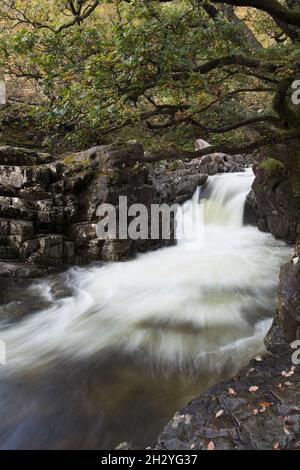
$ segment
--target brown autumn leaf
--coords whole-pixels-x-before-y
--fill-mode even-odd
[[[259,406],[264,407],[262,408],[267,408],[272,406],[272,403],[265,401],[261,401],[260,403],[259,401]]]
[[[210,441],[207,446],[207,450],[208,450],[212,451],[215,450],[215,445],[213,441]]]

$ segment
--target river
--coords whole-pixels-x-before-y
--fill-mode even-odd
[[[251,226],[243,226],[244,201],[253,181],[253,173],[247,172],[210,177],[207,189],[196,193],[191,204],[185,204],[177,217],[192,231],[192,208],[204,219],[204,227],[200,234],[183,238],[177,245],[143,255],[132,261],[72,269],[65,273],[36,282],[2,310],[12,311],[21,301],[26,314],[17,322],[5,320],[0,331],[0,340],[6,344],[7,364],[0,367],[0,449],[109,449],[126,440],[139,447],[152,445],[163,427],[177,410],[216,382],[233,374],[252,357],[264,352],[263,339],[271,323],[275,308],[275,296],[280,265],[290,258],[292,248]]]

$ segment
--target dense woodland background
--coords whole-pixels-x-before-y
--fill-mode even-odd
[[[291,101],[291,86],[299,71],[300,0],[235,0],[226,2],[195,0],[50,0],[0,0],[0,70],[7,83],[9,102],[1,111],[2,141],[48,147],[79,148],[124,139],[139,139],[149,151],[160,151],[160,157],[176,147],[176,152],[193,151],[195,138],[201,137],[215,144],[221,149],[235,152],[250,151],[265,143],[289,142],[299,138],[300,113]]]

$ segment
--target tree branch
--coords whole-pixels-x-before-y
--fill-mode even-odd
[[[205,155],[216,153],[224,153],[233,155],[242,154],[248,154],[264,146],[280,144],[285,142],[292,141],[299,138],[300,132],[300,128],[282,133],[273,133],[268,136],[252,142],[242,145],[220,144],[221,145],[212,146],[192,152],[174,148],[175,149],[163,149],[142,159],[141,162],[153,163],[164,160],[177,160],[190,161],[201,157]]]

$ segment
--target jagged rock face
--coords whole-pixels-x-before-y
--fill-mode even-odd
[[[211,388],[208,392],[193,400],[189,404],[176,414],[160,435],[155,449],[164,450],[180,450],[184,451],[207,450],[300,450],[300,410],[299,406],[300,394],[300,368],[293,365],[291,361],[291,355],[282,354],[277,356],[267,356],[253,360],[233,378],[222,382]]]
[[[254,209],[256,224],[260,230],[271,232],[276,238],[280,238],[288,242],[294,243],[300,235],[300,174],[296,168],[286,166],[282,163],[272,158],[269,158],[257,165],[254,165],[255,179],[252,190],[247,199],[248,205]]]
[[[266,345],[269,350],[273,352],[281,351],[285,350],[290,351],[290,344],[297,339],[300,339],[300,267],[299,254],[297,253],[293,260],[281,267],[280,280],[278,290],[278,308],[272,327],[265,340]]]
[[[300,177],[297,148],[288,159],[288,153],[281,155],[281,160],[268,157],[254,167],[255,179],[251,193],[247,196],[246,215],[248,219],[256,224],[260,230],[272,233],[272,235],[289,243],[296,243],[296,253],[294,259],[282,267],[280,274],[280,280],[278,290],[278,307],[272,327],[265,340],[267,348],[272,352],[290,350],[290,343],[300,337],[300,269],[299,258],[300,220]]]
[[[80,265],[93,261],[116,261],[128,259],[137,253],[167,245],[175,240],[120,240],[100,239],[97,235],[97,207],[103,203],[109,203],[118,208],[119,196],[126,196],[129,204],[138,203],[143,204],[148,208],[153,204],[170,203],[181,203],[192,197],[198,185],[204,184],[207,178],[194,166],[184,166],[177,170],[169,171],[166,166],[152,168],[135,162],[143,158],[143,147],[137,143],[96,147],[87,151],[57,159],[47,154],[41,154],[30,150],[7,147],[0,148],[0,262],[24,262],[28,265],[55,268],[76,264]],[[24,273],[18,269],[15,273]]]

